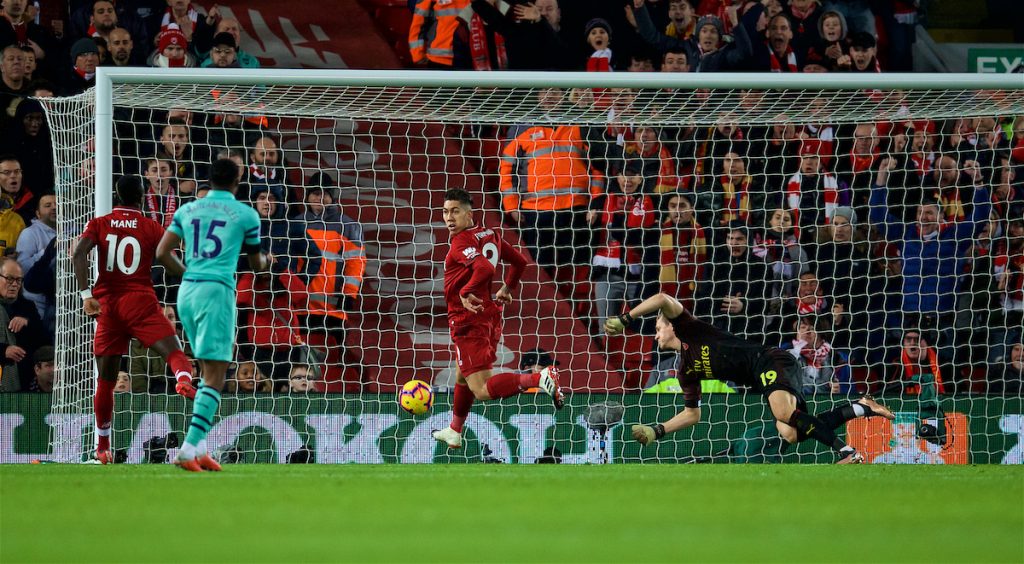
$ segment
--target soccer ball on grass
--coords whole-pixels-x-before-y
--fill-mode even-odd
[[[423,381],[414,379],[409,381],[404,385],[399,393],[399,404],[404,410],[413,415],[421,415],[429,411],[433,403],[434,395],[431,386]]]

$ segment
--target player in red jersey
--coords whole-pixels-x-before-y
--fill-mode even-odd
[[[502,329],[502,305],[512,302],[511,292],[518,284],[526,264],[526,259],[491,229],[475,225],[471,197],[465,190],[454,189],[446,191],[443,212],[443,218],[451,235],[450,248],[445,260],[444,291],[451,337],[455,348],[457,364],[457,379],[453,401],[453,420],[448,428],[433,432],[433,438],[453,448],[461,448],[463,424],[475,399],[486,400],[513,396],[533,387],[539,387],[551,397],[556,408],[561,409],[564,402],[555,368],[549,367],[532,374],[519,374],[511,372],[491,374]],[[496,267],[500,261],[511,265],[505,281],[492,300],[491,289]]]
[[[129,341],[133,337],[162,356],[171,367],[177,380],[176,391],[188,399],[196,395],[192,383],[192,366],[182,349],[173,327],[160,308],[151,278],[151,270],[157,246],[164,233],[163,227],[142,214],[141,207],[144,190],[141,180],[136,177],[124,177],[118,181],[116,189],[121,204],[107,215],[90,220],[75,249],[73,259],[75,275],[86,315],[97,320],[94,347],[99,377],[94,398],[96,425],[96,460],[104,464],[111,463],[110,429],[113,413],[114,390],[122,356],[128,351]],[[94,247],[98,248],[99,276],[94,287],[89,289],[89,254]]]

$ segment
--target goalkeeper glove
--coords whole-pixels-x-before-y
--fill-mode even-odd
[[[633,318],[629,313],[625,313],[618,316],[607,319],[604,325],[605,331],[610,335],[617,335],[623,333],[628,326],[633,322]]]
[[[653,442],[661,438],[665,435],[664,425],[659,423],[652,425],[636,425],[632,426],[632,435],[635,440],[645,445]]]
[[[183,396],[188,399],[195,399],[196,391],[191,382],[187,377],[183,377],[182,379],[178,380],[175,389],[176,393]]]

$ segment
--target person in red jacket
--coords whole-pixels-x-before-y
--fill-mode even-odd
[[[301,353],[305,342],[299,317],[308,307],[308,295],[306,287],[295,274],[286,269],[277,272],[254,274],[250,272],[240,275],[238,283],[237,302],[245,320],[244,329],[247,340],[256,348],[253,357],[261,372],[273,380],[275,390],[288,383],[292,362],[299,364],[308,364],[308,359],[295,357]]]

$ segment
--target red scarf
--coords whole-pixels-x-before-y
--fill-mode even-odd
[[[786,61],[786,72],[799,72],[795,55],[791,47],[787,46],[785,55]],[[771,72],[783,72],[784,70],[782,65],[775,52],[769,47],[770,60],[771,68]]]
[[[856,173],[867,171],[871,168],[878,154],[876,151],[868,155],[858,155],[851,150],[850,157],[853,168],[853,172]]]
[[[167,7],[161,23],[160,33],[168,31],[169,25],[178,23],[171,7]],[[183,28],[180,30],[187,35],[193,30],[198,21],[198,13],[190,2],[187,7],[187,16],[191,21],[193,26],[188,32]]]
[[[278,171],[277,167],[266,167],[270,174],[264,174],[261,169],[260,165],[254,163],[249,166],[251,176],[258,180],[272,182],[278,180],[277,175]]]
[[[820,369],[824,366],[825,362],[830,356],[832,351],[830,343],[824,340],[818,348],[811,348],[812,343],[807,343],[793,338],[792,342],[794,347],[800,346],[800,354],[805,360],[809,366]]]
[[[479,71],[493,71],[488,44],[485,24],[480,16],[474,13],[469,22],[470,38],[470,45],[474,70]],[[502,35],[494,32],[494,41],[498,66],[498,70],[507,70],[508,62],[504,39]]]
[[[177,207],[177,198],[172,187],[168,186],[166,194],[162,196],[149,189],[146,193],[146,212],[150,218],[160,224],[165,228],[169,227],[172,219]],[[161,205],[160,199],[165,200]]]
[[[90,25],[87,31],[87,37],[101,37],[101,35],[93,24],[90,24]]]
[[[934,159],[934,154],[932,153],[924,154],[926,153],[912,153],[909,158],[914,165],[919,176],[924,176],[931,172],[932,166]]]
[[[23,21],[16,23],[12,22],[8,19],[13,30],[16,38],[15,42],[19,45],[26,45],[28,42],[28,38],[27,33],[28,27],[27,23]]]
[[[824,298],[818,297],[813,305],[808,305],[798,297],[795,298],[797,305],[797,312],[799,316],[824,313],[827,307],[827,304]]]
[[[936,351],[931,347],[926,347],[925,350],[927,354],[932,373],[935,378],[936,386],[938,394],[945,394],[945,391],[938,365]],[[907,381],[919,373],[918,364],[911,362],[904,349],[901,353],[901,360],[904,370],[904,377]],[[917,383],[905,387],[906,394],[915,395],[920,394],[920,387]]]

